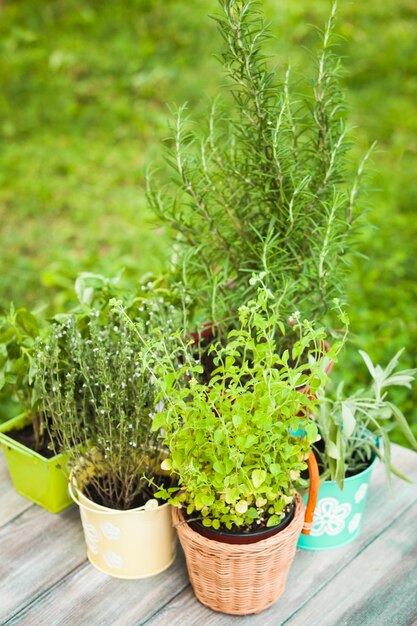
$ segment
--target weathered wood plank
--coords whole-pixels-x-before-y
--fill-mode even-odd
[[[94,569],[90,564],[86,564],[53,587],[20,612],[11,620],[7,622],[8,626],[32,626],[36,624],[48,624],[48,626],[61,626],[65,624],[77,626],[123,626],[143,623],[160,607],[170,601],[188,585],[188,580],[181,551],[173,565],[166,571],[156,576],[141,580],[119,580],[105,575]]]
[[[7,467],[3,454],[0,454],[0,527],[8,523],[14,518],[33,505],[33,503],[25,498],[17,494],[10,479]]]
[[[317,594],[285,623],[289,626],[303,626],[308,623],[323,626],[332,626],[341,624],[347,626],[410,626],[417,623],[417,560],[416,556],[417,542],[417,503],[413,504],[404,514],[400,516],[368,546],[343,570],[328,583],[325,589]]]
[[[74,506],[58,515],[54,515],[36,506],[32,506],[11,522],[0,529],[0,623],[3,623],[40,594],[45,591],[58,580],[73,570],[85,561],[86,555],[78,509]]]
[[[198,624],[229,626],[235,622],[276,626],[288,619],[298,619],[297,614],[318,598],[327,607],[326,591],[333,578],[344,575],[363,551],[371,548],[385,528],[389,528],[417,497],[416,486],[394,480],[394,493],[391,498],[386,490],[383,467],[376,467],[361,538],[357,542],[339,550],[320,553],[299,552],[292,569],[285,594],[276,605],[261,615],[239,618],[213,613],[198,603],[187,584],[187,575],[181,558],[166,572],[154,578],[140,581],[121,581],[102,575],[85,562],[85,549],[77,508],[72,508],[56,517],[35,506],[24,512],[12,522],[0,529],[0,598],[0,622],[12,624],[82,624],[168,624],[184,626]],[[417,481],[417,455],[395,446],[393,459],[404,473]],[[351,596],[348,605],[353,612],[355,597]]]
[[[352,544],[336,550],[316,553],[299,550],[291,569],[285,593],[275,606],[258,616],[251,616],[240,618],[213,613],[197,601],[189,588],[155,614],[147,623],[153,626],[193,626],[199,624],[222,626],[230,626],[235,623],[268,626],[277,626],[285,622],[291,615],[316,594],[317,589],[324,589],[331,580],[354,560],[356,556],[395,520],[406,511],[417,498],[417,490],[415,484],[409,484],[394,478],[391,494],[386,487],[384,466],[380,464],[375,468],[360,537]],[[412,480],[417,481],[417,454],[398,446],[393,446],[393,463]],[[326,606],[325,591],[321,602]],[[351,596],[352,607],[356,600]]]

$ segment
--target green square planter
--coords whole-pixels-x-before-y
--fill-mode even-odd
[[[60,454],[48,459],[6,435],[9,430],[22,428],[30,422],[25,415],[20,415],[9,420],[0,425],[0,444],[3,450],[14,487],[17,492],[40,506],[53,513],[57,513],[69,506],[73,502],[68,492],[68,472],[66,468],[66,457]]]

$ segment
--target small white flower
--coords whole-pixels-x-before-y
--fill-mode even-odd
[[[290,315],[289,320],[290,322],[294,322],[299,320],[301,314],[299,310],[296,311]]]

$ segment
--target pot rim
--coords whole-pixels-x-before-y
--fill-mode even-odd
[[[69,479],[68,490],[73,501],[82,509],[84,509],[91,513],[96,513],[107,515],[127,514],[146,513],[151,513],[162,509],[171,505],[167,502],[160,505],[158,500],[155,497],[147,501],[154,500],[159,504],[156,508],[146,508],[146,502],[143,506],[132,509],[125,510],[115,509],[98,504],[89,498],[78,488],[73,475],[71,474]],[[86,500],[88,504],[92,505],[91,507],[80,501],[79,496]]]
[[[8,435],[8,431],[15,427],[19,422],[23,422],[23,427],[24,427],[32,422],[25,412],[18,415],[0,424],[0,445],[6,446],[10,447],[27,455],[38,459],[47,464],[51,464],[64,459],[67,457],[62,453],[59,453],[49,458],[47,458],[31,448],[21,443]]]
[[[294,519],[296,508],[296,501],[295,497],[293,501],[289,506],[290,510],[286,514],[279,524],[250,532],[236,532],[217,530],[210,527],[205,527],[200,520],[189,521],[184,515],[184,519],[192,530],[205,537],[221,543],[234,544],[246,544],[255,543],[276,534],[289,526]]]
[[[369,473],[370,473],[373,468],[379,457],[375,454],[369,465],[363,470],[357,473],[352,476],[346,477],[343,480],[344,484],[346,482],[357,480],[359,477],[363,477]],[[333,480],[329,480],[327,479],[321,482],[321,484],[328,484],[337,485],[337,481]]]

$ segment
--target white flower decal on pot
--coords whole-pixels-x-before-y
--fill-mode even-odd
[[[360,524],[361,518],[361,513],[360,515],[359,513],[354,515],[348,526],[349,533],[352,534],[358,529]]]
[[[150,511],[158,509],[159,504],[157,500],[155,499],[151,499],[147,501],[144,507],[144,510],[149,511]]]
[[[108,567],[116,569],[118,569],[122,568],[123,564],[123,558],[119,555],[113,552],[107,552],[105,553],[104,553],[103,557]]]
[[[100,526],[102,532],[104,536],[108,539],[114,540],[118,540],[121,536],[121,532],[120,528],[108,522],[106,523],[102,523]]]
[[[314,536],[319,536],[326,534],[333,536],[340,534],[345,528],[345,521],[351,512],[351,505],[347,503],[339,503],[336,498],[327,497],[319,500],[314,515],[314,520],[310,535]]]
[[[368,488],[368,484],[362,484],[356,492],[354,497],[355,501],[357,504],[361,502],[366,496]]]
[[[99,534],[96,528],[91,524],[84,520],[82,520],[86,543],[88,548],[93,554],[97,554],[99,550],[98,551]]]

